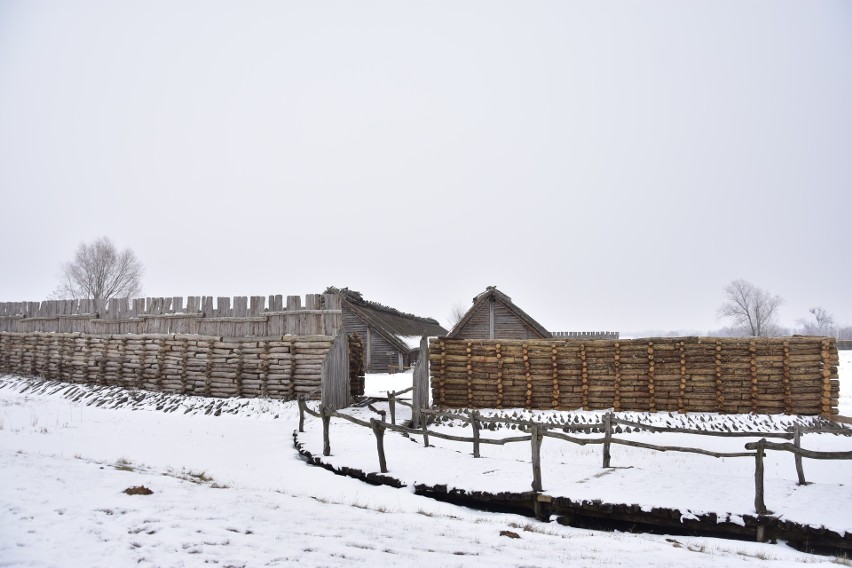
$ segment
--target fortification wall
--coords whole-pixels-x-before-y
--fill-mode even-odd
[[[28,333],[37,331],[64,333],[109,334],[194,334],[227,337],[255,336],[262,337],[290,335],[336,335],[342,326],[341,298],[339,294],[307,294],[303,303],[299,296],[270,295],[266,296],[249,296],[226,297],[200,296],[127,299],[112,299],[108,303],[89,299],[71,300],[50,300],[38,302],[0,302],[0,331]]]
[[[0,372],[79,383],[128,387],[157,391],[218,397],[269,397],[288,400],[301,395],[319,399],[322,380],[323,364],[335,338],[327,335],[283,335],[251,338],[173,334],[97,334],[33,332],[23,333],[0,332]],[[362,359],[360,343],[348,346]]]
[[[602,331],[563,331],[559,332],[552,332],[552,337],[559,339],[582,340],[596,340],[619,339],[620,335],[620,332]]]
[[[438,338],[430,342],[431,385],[434,404],[449,407],[495,408],[518,407],[542,409],[613,409],[617,411],[822,414],[837,414],[839,387],[837,368],[839,362],[835,339],[825,337],[805,337],[740,339],[685,337],[672,338],[594,341],[550,340],[473,340]]]

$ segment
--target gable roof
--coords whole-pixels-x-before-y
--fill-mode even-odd
[[[361,293],[347,288],[341,289],[330,287],[325,293],[334,292],[341,294],[343,305],[368,324],[400,351],[404,353],[410,353],[412,349],[402,337],[443,336],[448,332],[435,319],[417,316],[374,302],[363,299]]]
[[[457,336],[475,313],[487,302],[492,299],[502,304],[512,313],[543,338],[551,338],[552,334],[548,331],[540,324],[520,308],[512,302],[511,298],[505,294],[497,290],[496,286],[490,286],[482,293],[481,293],[473,299],[473,305],[447,335],[449,339]]]

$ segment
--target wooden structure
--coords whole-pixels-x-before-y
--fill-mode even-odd
[[[373,302],[364,300],[360,293],[346,289],[329,288],[326,292],[340,294],[341,300],[343,327],[347,333],[357,333],[364,345],[364,365],[367,372],[392,372],[407,369],[418,359],[420,339],[424,336],[433,337],[446,335],[447,331],[436,320],[413,315]]]
[[[72,382],[102,384],[215,397],[255,396],[291,399],[297,397],[320,398],[328,408],[344,408],[352,397],[363,393],[362,345],[356,336],[350,343],[342,327],[341,295],[334,293],[305,295],[304,306],[301,297],[277,295],[265,296],[212,297],[208,296],[126,299],[112,299],[107,303],[90,299],[0,303],[0,371]]]
[[[618,411],[818,414],[836,416],[839,398],[838,355],[835,338],[802,336],[776,338],[709,338],[695,337],[597,341],[539,340],[482,340],[441,338],[433,339],[429,347],[433,403],[441,406],[474,408],[607,409]]]
[[[423,418],[421,414],[423,408],[429,408],[429,357],[428,342],[425,337],[421,339],[420,351],[420,355],[415,364],[413,373],[412,406],[412,428],[421,427]]]
[[[218,397],[266,397],[288,400],[300,397],[320,399],[329,407],[341,408],[347,405],[351,372],[350,362],[358,358],[358,344],[348,345],[346,336],[341,331],[336,337],[313,335],[227,338],[215,336],[161,334],[136,335],[132,334],[98,335],[33,332],[29,333],[0,332],[0,372],[78,383],[109,385],[173,393]],[[350,359],[350,350],[357,354]]]
[[[349,406],[350,400],[350,361],[349,357],[350,347],[345,331],[340,330],[322,361],[320,377],[322,407],[335,410]]]
[[[620,332],[602,331],[597,332],[591,331],[582,332],[570,331],[565,332],[552,332],[552,337],[559,339],[586,340],[615,340],[620,338]]]
[[[545,328],[512,302],[511,298],[490,285],[485,291],[474,298],[472,306],[446,337],[453,339],[548,339],[552,335]]]
[[[109,303],[88,299],[33,302],[0,302],[0,331],[28,333],[37,331],[65,333],[112,334],[193,334],[230,337],[301,335],[336,335],[342,326],[342,315],[339,294],[306,294],[303,306],[302,297],[276,295],[264,296],[246,296],[228,297],[199,296],[173,297],[126,299],[112,299]]]

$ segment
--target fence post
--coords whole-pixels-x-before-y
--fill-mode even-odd
[[[304,423],[305,403],[304,399],[300,396],[297,400],[299,412],[299,420],[298,429],[299,433],[304,432]]]
[[[387,473],[388,471],[386,463],[384,448],[383,443],[385,427],[384,423],[371,417],[370,421],[371,427],[376,438],[380,469],[381,473]]]
[[[421,420],[422,431],[424,447],[429,447],[428,422],[428,416],[425,412],[421,412],[420,420]]]
[[[323,425],[323,456],[330,456],[330,442],[329,435],[331,412],[327,407],[323,406],[320,408]]]
[[[391,423],[392,425],[396,425],[395,420],[395,403],[396,391],[389,391],[388,394],[389,407]]]
[[[541,467],[540,460],[540,449],[542,438],[540,434],[538,425],[533,425],[530,429],[533,476],[532,489],[536,492],[542,491]]]
[[[754,502],[755,510],[758,515],[765,515],[767,511],[764,500],[764,465],[763,461],[766,439],[759,440],[756,444],[755,463],[755,498]]]
[[[478,418],[480,413],[476,410],[472,410],[470,414],[470,421],[473,433],[473,454],[474,458],[480,458],[480,431]]]
[[[802,457],[798,452],[794,452],[795,464],[798,477],[798,485],[806,485],[806,481],[803,470]],[[801,427],[797,424],[794,428],[794,445],[797,450],[801,449],[801,444],[800,440],[801,434]]]
[[[603,461],[602,468],[609,468],[611,460],[611,442],[610,442],[612,435],[612,420],[613,416],[611,412],[607,412],[604,417],[605,437],[605,441],[603,445]]]

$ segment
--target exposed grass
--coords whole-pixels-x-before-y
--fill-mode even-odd
[[[185,479],[201,484],[210,482],[214,479],[209,476],[203,471],[198,471],[188,470],[185,475]]]
[[[199,485],[207,485],[211,488],[218,489],[223,489],[230,488],[230,486],[226,484],[217,482],[203,471],[199,471],[182,469],[178,472],[170,468],[162,475],[173,477]]]
[[[115,463],[113,467],[117,470],[124,471],[135,471],[136,468],[133,465],[131,461],[123,457],[118,459]]]
[[[349,504],[351,506],[360,509],[365,510],[369,510],[381,513],[387,513],[391,511],[383,505],[377,506],[373,506],[365,504],[358,502],[354,502]],[[344,502],[339,504],[345,504]]]
[[[523,523],[513,522],[508,525],[513,528],[519,529],[525,532],[537,533],[538,534],[551,535],[554,534],[550,531],[545,529],[543,525],[539,525],[531,523]]]

